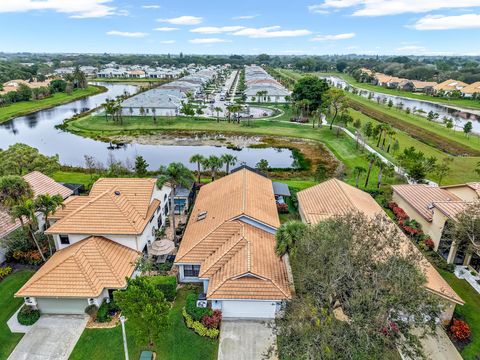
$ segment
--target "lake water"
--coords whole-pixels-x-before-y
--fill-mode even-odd
[[[416,108],[424,111],[423,116],[427,117],[428,112],[432,111],[439,114],[438,122],[443,122],[443,117],[449,117],[454,121],[455,129],[462,131],[463,127],[466,122],[471,121],[473,128],[473,132],[480,134],[480,110],[460,109],[426,101],[417,100],[404,97],[391,95],[372,91],[364,90],[357,88],[361,96],[368,98],[369,93],[374,93],[373,97],[371,100],[376,102],[377,97],[380,97],[380,102],[385,98],[387,102],[392,99],[394,106],[402,102],[404,109],[408,107],[411,109]],[[328,77],[323,77],[335,85],[343,88],[347,85],[351,87],[353,86],[338,77],[330,76]]]
[[[98,83],[107,88],[107,92],[45,110],[29,115],[16,118],[0,125],[0,148],[4,149],[15,143],[24,143],[36,148],[42,153],[48,155],[59,154],[61,164],[77,166],[84,166],[84,155],[94,156],[96,160],[106,164],[112,156],[119,161],[133,163],[135,156],[142,155],[150,165],[150,169],[155,170],[161,165],[166,165],[172,162],[181,162],[193,169],[195,165],[188,162],[191,155],[199,153],[205,156],[214,155],[218,156],[227,153],[233,154],[237,157],[238,162],[253,166],[261,159],[266,159],[271,167],[286,168],[292,166],[293,160],[291,151],[287,149],[264,148],[258,149],[245,147],[239,150],[233,150],[223,146],[191,145],[164,145],[128,144],[118,148],[110,146],[111,144],[82,137],[56,129],[54,125],[61,124],[66,119],[80,112],[98,107],[108,98],[113,98],[126,92],[133,94],[138,90],[134,85]]]

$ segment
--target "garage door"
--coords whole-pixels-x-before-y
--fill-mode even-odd
[[[274,318],[276,311],[276,303],[267,301],[230,301],[222,300],[222,316],[228,318]]]
[[[37,298],[37,304],[40,311],[45,314],[85,314],[85,308],[88,306],[87,299],[63,299],[41,298]]]

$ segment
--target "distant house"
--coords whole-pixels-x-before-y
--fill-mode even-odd
[[[450,79],[440,83],[433,87],[434,92],[440,92],[449,93],[453,91],[460,91],[465,87],[469,85],[461,81]]]
[[[127,71],[127,77],[132,78],[145,78],[146,76],[145,71],[140,69],[136,69],[138,70],[131,70]]]
[[[179,114],[182,99],[164,92],[162,88],[155,88],[135,95],[125,100],[121,103],[122,109],[122,113],[125,115],[130,115],[137,116],[142,115],[142,108],[145,115],[152,116],[154,115],[159,116],[175,116]]]
[[[331,179],[297,193],[299,210],[302,221],[308,224],[316,224],[324,220],[340,215],[344,215],[354,212],[360,212],[368,217],[383,216],[387,219],[389,219],[381,207],[369,194],[358,189],[337,179]],[[449,323],[452,317],[456,305],[463,305],[464,301],[459,296],[428,261],[422,256],[419,266],[425,275],[426,279],[425,288],[442,299],[444,307],[441,318],[444,323]],[[402,232],[400,233],[402,244],[402,251],[411,251],[420,255],[419,251]],[[392,221],[392,226],[396,226]]]
[[[470,265],[478,271],[480,271],[480,254],[466,254],[458,251],[454,244],[450,243],[444,236],[444,231],[448,223],[455,221],[456,216],[466,208],[471,202],[479,202],[480,207],[480,183],[469,183],[449,186],[440,188],[421,184],[417,185],[396,185],[392,186],[393,192],[392,198],[407,214],[411,218],[415,220],[422,225],[422,230],[431,237],[434,243],[434,250],[439,252],[440,255],[445,258],[447,262],[462,265]]]
[[[467,98],[477,97],[478,99],[480,96],[480,82],[477,82],[473,83],[464,87],[460,90],[463,96]]]
[[[97,73],[97,77],[102,78],[119,78],[126,77],[126,71],[123,69],[110,68],[106,68],[101,70]]]
[[[430,82],[414,80],[405,80],[400,83],[399,84],[399,89],[406,91],[417,92],[428,93],[432,93],[434,87],[438,84],[435,82]]]
[[[246,169],[242,169],[202,187],[199,192],[176,257],[175,264],[179,270],[179,278],[181,282],[202,282],[206,298],[213,308],[221,310],[223,318],[274,318],[287,300],[291,299],[291,275],[286,257],[282,259],[275,254],[275,234],[280,224],[271,180]]]
[[[3,86],[3,90],[0,90],[0,95],[5,94],[11,91],[16,91],[19,89],[20,85],[25,85],[32,89],[37,88],[44,87],[48,87],[51,81],[52,80],[46,80],[42,82],[34,81],[30,81],[19,79],[14,79],[16,80],[11,80],[4,83]]]
[[[143,253],[147,253],[149,246],[155,239],[157,230],[163,226],[168,212],[168,199],[171,189],[165,185],[161,190],[156,185],[156,179],[122,178],[103,178],[95,182],[88,196],[71,196],[52,216],[51,226],[45,233],[52,235],[57,251],[14,296],[23,297],[26,304],[36,307],[43,313],[52,314],[83,314],[88,305],[101,305],[103,299],[111,298],[113,290],[126,288],[126,278],[135,276],[135,262]]]
[[[33,190],[35,199],[37,196],[46,194],[53,195],[60,195],[65,199],[72,195],[73,191],[66,187],[56,182],[49,177],[37,171],[35,171],[23,176],[23,177]],[[8,213],[0,210],[0,263],[5,262],[5,253],[6,249],[2,248],[1,244],[2,238],[4,238],[17,229],[20,228],[21,225],[19,220],[14,221]],[[39,213],[37,217],[40,229],[44,226],[44,221],[43,216]]]

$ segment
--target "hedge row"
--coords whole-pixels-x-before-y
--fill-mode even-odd
[[[204,337],[208,337],[213,339],[218,337],[220,330],[215,328],[208,328],[198,321],[195,321],[187,312],[186,308],[184,307],[182,311],[183,316],[185,320],[186,326],[194,331],[199,335]]]

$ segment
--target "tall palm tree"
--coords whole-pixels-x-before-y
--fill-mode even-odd
[[[359,186],[359,179],[361,175],[362,174],[366,172],[366,170],[365,168],[360,166],[356,166],[354,169],[354,172],[356,184],[357,189]]]
[[[237,162],[237,157],[233,155],[229,154],[223,154],[221,157],[221,159],[225,165],[226,167],[226,173],[229,174],[230,166],[234,166]]]
[[[30,238],[34,242],[41,257],[45,263],[46,259],[35,235],[35,231],[37,230],[38,226],[38,220],[36,214],[36,209],[35,204],[33,199],[27,199],[13,206],[10,212],[10,214],[14,220],[17,219],[21,222],[23,227],[24,227],[28,230]],[[27,219],[26,224],[23,219]]]
[[[36,210],[42,214],[44,218],[45,224],[45,231],[49,226],[49,216],[54,213],[59,206],[63,206],[63,197],[60,195],[41,194],[36,198],[34,202]],[[51,237],[47,235],[48,244],[49,248],[50,256],[52,255]]]
[[[367,188],[369,180],[369,179],[373,165],[376,163],[378,157],[377,155],[373,153],[369,153],[367,156],[367,160],[369,161],[369,165],[366,177],[366,179],[364,187]]]
[[[197,182],[200,183],[201,171],[201,166],[205,160],[205,158],[203,155],[199,154],[195,154],[191,156],[189,160],[190,163],[196,163],[197,165]]]
[[[8,212],[14,206],[20,203],[25,200],[33,197],[33,191],[30,186],[21,176],[13,175],[9,175],[0,177],[0,207]]]
[[[159,170],[160,175],[157,181],[157,187],[162,188],[167,182],[172,189],[170,196],[170,211],[173,234],[175,245],[177,244],[176,230],[175,215],[175,206],[174,202],[175,192],[178,186],[189,187],[194,178],[190,170],[185,166],[181,163],[170,163],[168,167],[162,166]]]
[[[222,158],[212,155],[210,156],[204,160],[203,164],[204,168],[210,170],[211,174],[211,178],[213,182],[215,180],[217,171],[222,168],[223,164]]]
[[[219,122],[219,113],[222,112],[222,108],[217,106],[212,109],[216,112],[217,122]]]
[[[377,178],[377,189],[379,189],[382,181],[383,172],[385,164],[381,158],[377,157],[375,164],[379,169],[379,170]]]

